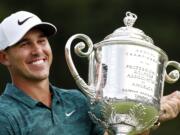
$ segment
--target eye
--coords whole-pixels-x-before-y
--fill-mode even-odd
[[[40,38],[38,41],[38,43],[43,45],[46,44],[47,39],[45,38]]]
[[[20,47],[24,47],[29,45],[31,43],[27,41],[22,41],[24,42],[21,42],[17,45]]]

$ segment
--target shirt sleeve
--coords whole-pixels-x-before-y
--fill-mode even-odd
[[[15,135],[12,125],[12,123],[11,123],[9,118],[8,118],[7,114],[0,112],[0,135]]]
[[[90,105],[89,103],[90,112],[98,119],[103,120],[103,118],[100,110],[101,110],[102,105],[100,104],[102,103],[95,103],[95,105]],[[93,119],[92,116],[90,116],[92,114],[89,114],[89,115],[92,121],[94,124],[93,131],[92,135],[104,135],[105,131],[105,130],[100,123],[96,122],[97,121]]]
[[[100,125],[102,124],[98,124],[96,121],[95,122],[91,116],[90,117],[89,111],[99,119],[102,119],[101,112],[101,110],[100,112],[102,105],[101,107],[101,103],[96,103],[95,105],[91,105],[89,97],[87,97],[82,94],[81,95],[78,91],[78,96],[81,97],[80,99],[82,103],[83,101],[86,107],[87,107],[88,115],[90,118],[92,125],[91,131],[90,135],[104,135],[105,131],[105,129]]]
[[[104,135],[105,131],[105,129],[100,126],[101,125],[95,124],[93,130],[92,135]]]

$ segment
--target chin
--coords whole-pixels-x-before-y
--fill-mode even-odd
[[[33,78],[37,80],[44,80],[48,78],[49,77],[49,73],[44,74],[43,72],[43,74],[39,73],[38,73],[34,75],[32,75],[32,79]]]

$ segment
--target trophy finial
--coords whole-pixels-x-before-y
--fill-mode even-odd
[[[132,27],[134,24],[137,18],[137,15],[128,11],[127,13],[126,11],[126,16],[123,21],[125,22],[123,23],[127,26],[128,26]]]

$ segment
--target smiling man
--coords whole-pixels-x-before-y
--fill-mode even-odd
[[[60,135],[104,135],[104,130],[92,122],[88,114],[89,108],[87,98],[77,90],[64,90],[51,85],[49,81],[49,72],[53,58],[52,54],[51,47],[48,41],[48,37],[54,35],[57,31],[54,25],[46,22],[42,22],[39,17],[31,13],[24,11],[20,11],[11,15],[3,20],[0,25],[0,63],[7,67],[11,76],[12,82],[7,84],[5,89],[0,98],[0,135]]]

